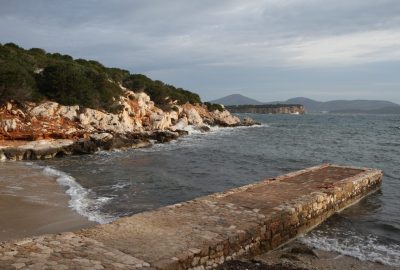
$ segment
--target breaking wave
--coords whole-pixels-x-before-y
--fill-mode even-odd
[[[366,235],[362,235],[350,230],[346,232],[341,232],[340,235],[328,235],[326,231],[318,229],[303,237],[299,240],[308,246],[327,251],[331,251],[357,258],[363,261],[370,261],[398,267],[400,266],[400,245],[389,241],[384,241],[376,236],[371,234]]]
[[[43,173],[56,178],[57,183],[66,189],[66,193],[70,198],[69,202],[69,206],[74,210],[81,215],[87,217],[91,221],[97,222],[103,224],[113,221],[115,217],[108,216],[100,211],[101,207],[113,198],[108,197],[98,197],[90,190],[83,187],[71,176],[63,172],[47,166],[43,168]]]

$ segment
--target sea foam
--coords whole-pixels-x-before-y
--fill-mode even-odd
[[[97,222],[103,224],[108,223],[116,219],[103,213],[101,213],[100,208],[112,198],[106,197],[95,197],[90,190],[83,187],[71,176],[59,170],[47,166],[43,168],[43,173],[50,176],[56,177],[57,183],[66,189],[66,193],[70,198],[69,202],[69,206],[74,210],[81,215],[87,217],[91,221]]]
[[[317,230],[299,239],[301,242],[309,246],[326,251],[331,251],[357,258],[363,261],[368,261],[377,262],[388,265],[398,267],[400,266],[400,245],[393,243],[384,243],[375,236],[373,235],[358,235],[351,231],[347,232],[348,236],[346,239],[329,236],[324,233]]]

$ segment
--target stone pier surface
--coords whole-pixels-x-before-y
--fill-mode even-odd
[[[22,240],[0,243],[0,269],[212,269],[225,261],[246,256],[250,256],[276,248],[290,240],[308,231],[336,212],[358,201],[366,195],[378,189],[383,176],[382,171],[374,169],[345,167],[328,164],[306,169],[220,193],[213,194],[208,196],[119,219],[113,223],[73,232],[27,238]]]

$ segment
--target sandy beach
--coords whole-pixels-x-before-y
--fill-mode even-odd
[[[0,211],[1,215],[0,228],[0,241],[23,238],[25,237],[50,233],[55,233],[67,231],[71,231],[90,226],[95,224],[84,217],[78,214],[68,207],[69,198],[63,189],[56,181],[55,177],[43,174],[42,169],[34,168],[23,163],[5,162],[7,163],[0,163]]]

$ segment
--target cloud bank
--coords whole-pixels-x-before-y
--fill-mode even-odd
[[[2,0],[0,14],[0,42],[15,42],[24,47],[42,47],[49,51],[59,51],[77,57],[96,59],[108,65],[121,67],[199,92],[205,100],[237,92],[267,101],[295,96],[307,96],[325,100],[332,98],[383,98],[400,102],[399,86],[400,80],[393,70],[400,66],[400,6],[397,0],[350,0],[344,1],[318,0],[257,0],[249,1],[223,0],[219,1],[201,0],[187,1],[181,0],[163,1],[159,0],[139,1],[101,1],[97,0],[79,1],[8,1]]]

